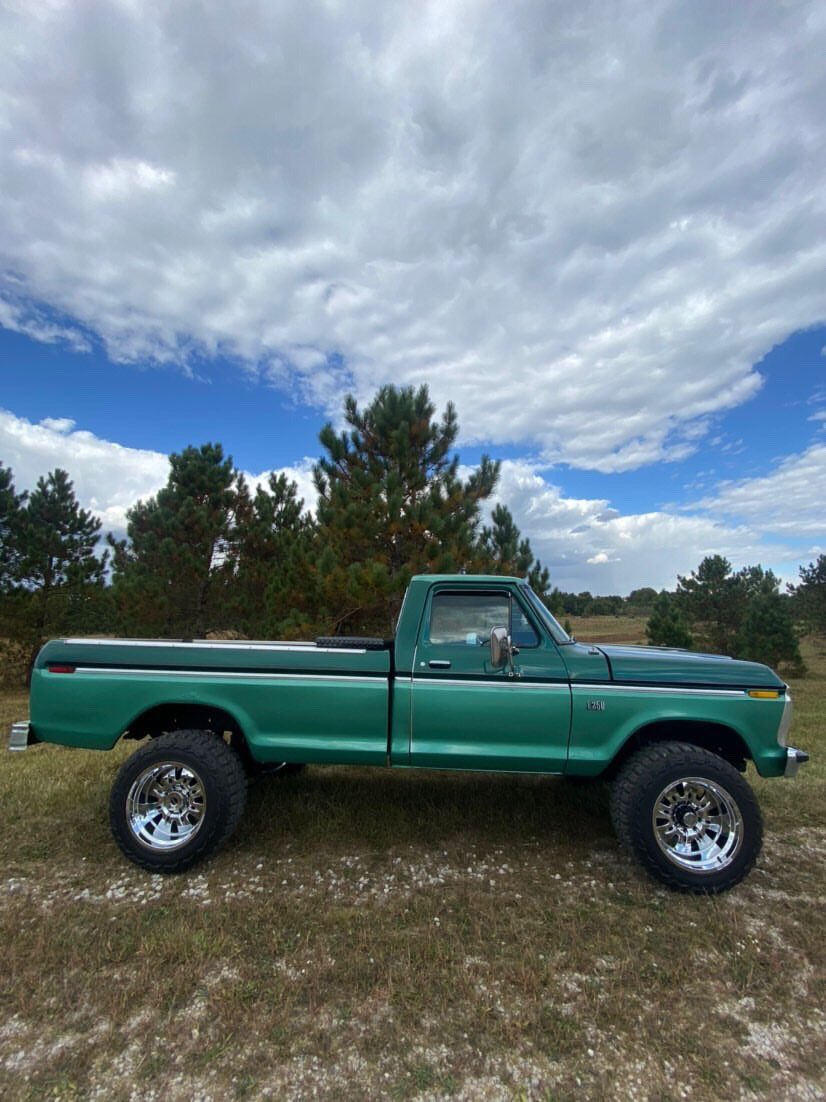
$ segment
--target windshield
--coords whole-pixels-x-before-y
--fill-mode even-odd
[[[524,585],[521,592],[526,596],[533,610],[558,644],[568,644],[574,641],[559,624],[544,604],[528,585]]]

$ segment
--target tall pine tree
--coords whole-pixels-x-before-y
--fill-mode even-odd
[[[692,647],[693,640],[678,605],[673,595],[664,590],[654,599],[652,613],[646,625],[646,632],[650,645],[688,649]]]
[[[796,586],[789,585],[788,588],[793,598],[795,610],[807,629],[821,635],[826,635],[826,554],[821,554],[815,562],[811,562],[808,566],[799,568],[800,584]]]
[[[745,612],[746,590],[740,577],[733,575],[730,562],[720,554],[703,558],[696,571],[685,577],[679,575],[676,595],[680,608],[701,639],[703,645],[716,653],[729,654],[733,653],[736,638]]]
[[[763,588],[748,600],[747,609],[736,639],[736,652],[738,657],[761,662],[776,667],[782,662],[790,663],[798,673],[802,673],[804,669],[791,612],[791,602],[775,589]]]
[[[95,617],[86,607],[90,603],[96,605],[101,597],[107,562],[106,551],[100,559],[95,552],[102,524],[90,511],[80,507],[67,472],[59,468],[39,479],[22,510],[19,521],[19,552],[13,573],[19,588],[27,595],[25,619],[32,644],[37,646],[44,636],[60,631],[85,628]]]
[[[484,455],[479,466],[465,481],[458,476],[459,459],[452,452],[458,433],[457,415],[451,402],[438,422],[426,385],[419,388],[383,386],[363,411],[351,395],[346,398],[344,411],[347,428],[339,433],[328,423],[319,436],[327,453],[313,469],[319,496],[317,510],[321,545],[316,574],[320,607],[325,610],[328,630],[391,632],[410,575],[420,571],[446,572],[472,568],[477,558],[480,504],[493,492],[500,466]]]
[[[230,457],[225,458],[220,444],[209,443],[171,455],[168,484],[153,498],[137,503],[127,514],[127,540],[112,543],[114,550],[114,594],[123,629],[141,635],[179,635],[189,637],[204,635],[208,628],[225,628],[228,612],[224,600],[223,577],[232,569],[231,556],[240,481]]]
[[[479,543],[482,569],[492,572],[527,577],[532,588],[542,599],[546,598],[550,582],[549,572],[540,561],[535,559],[529,539],[522,537],[510,511],[504,504],[499,503],[493,509],[491,515],[491,525],[483,527]]]
[[[779,581],[772,571],[759,565],[745,567],[734,574],[728,560],[718,555],[705,558],[689,578],[678,577],[677,603],[705,645],[716,651],[777,666],[781,662],[786,662],[802,670],[799,647],[792,620],[790,602],[779,593]]]
[[[259,486],[253,497],[242,482],[239,486],[234,545],[235,565],[233,574],[228,577],[229,602],[233,609],[235,625],[250,638],[293,637],[312,617],[312,555],[315,526],[298,494],[297,485],[283,474],[270,474],[267,487]]]
[[[22,510],[27,494],[16,494],[13,482],[13,471],[0,463],[0,593],[6,592],[15,579],[21,550],[20,541],[20,532],[22,517]]]

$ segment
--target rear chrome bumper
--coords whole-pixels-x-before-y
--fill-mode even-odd
[[[11,728],[8,745],[9,751],[21,751],[38,741],[31,729],[31,724],[27,721],[22,721],[13,724]]]
[[[787,754],[786,764],[784,772],[784,777],[793,777],[798,773],[800,765],[806,763],[809,759],[809,753],[792,747],[787,747]]]

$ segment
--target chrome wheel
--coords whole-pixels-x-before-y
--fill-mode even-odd
[[[731,864],[741,848],[744,834],[743,817],[736,801],[722,785],[702,777],[686,777],[674,781],[661,791],[654,803],[652,818],[655,839],[661,851],[674,865],[695,873],[705,874],[718,872]]]
[[[141,772],[130,787],[126,800],[126,816],[129,829],[137,841],[150,850],[168,852],[176,850],[191,841],[203,824],[206,808],[206,796],[203,781],[192,768],[180,762],[166,761],[152,766]]]

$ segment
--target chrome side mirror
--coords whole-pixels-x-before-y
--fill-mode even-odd
[[[510,649],[507,630],[505,627],[495,627],[491,629],[490,638],[491,664],[494,669],[498,669],[503,667],[510,656]]]

